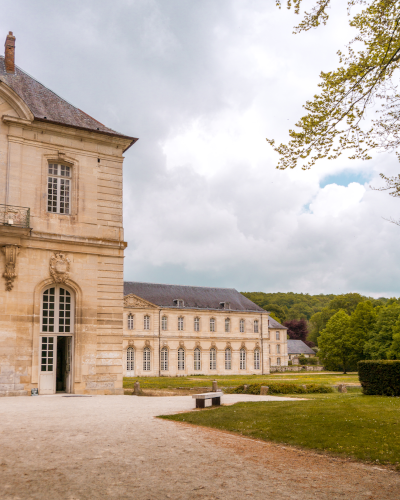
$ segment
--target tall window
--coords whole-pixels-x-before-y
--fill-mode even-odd
[[[210,332],[215,332],[215,320],[216,319],[212,318],[210,320]]]
[[[210,351],[210,370],[216,370],[216,350],[215,348],[211,348]]]
[[[225,320],[225,332],[230,332],[230,320],[231,319],[227,318]]]
[[[199,348],[195,348],[194,353],[194,370],[196,371],[201,370],[201,351]]]
[[[277,365],[281,365],[281,358],[277,358]]]
[[[167,371],[168,369],[168,349],[165,347],[164,346],[161,350],[161,371]]]
[[[167,330],[167,318],[168,317],[164,316],[162,318],[162,330],[165,331]]]
[[[245,324],[244,319],[241,319],[240,322],[240,332],[243,333],[244,333],[245,329]]]
[[[225,369],[228,370],[232,369],[232,355],[231,350],[230,348],[226,348],[225,351]]]
[[[278,331],[276,331],[276,340],[278,340],[279,342],[280,338],[280,332]]]
[[[71,177],[71,167],[57,164],[48,164],[48,179],[47,208],[48,212],[63,214],[70,214]]]
[[[150,349],[149,347],[145,347],[143,351],[143,370],[146,371],[150,371],[151,367],[150,358]]]
[[[58,286],[54,286],[45,290],[42,297],[42,332],[47,333],[73,333],[73,316],[72,297],[70,292],[65,288]]]
[[[201,318],[198,317],[194,318],[194,330],[195,332],[199,332],[200,330],[200,319]]]
[[[254,368],[255,370],[259,370],[260,368],[260,353],[259,349],[255,349],[254,352]]]
[[[134,371],[134,349],[131,347],[130,346],[127,350],[127,372]]]
[[[245,370],[246,368],[246,351],[243,347],[241,350],[240,348],[240,368],[241,370]]]
[[[179,331],[183,331],[184,323],[184,319],[183,317],[179,317],[178,320],[178,329]]]
[[[145,315],[144,318],[144,328],[145,330],[149,330],[150,328],[150,317],[149,315]]]
[[[128,316],[128,328],[129,330],[133,330],[133,316],[134,315],[130,314]]]
[[[277,345],[276,348],[276,353],[279,354],[280,354],[280,345]]]
[[[259,322],[258,320],[254,320],[254,333],[258,333],[259,331]]]
[[[183,348],[179,348],[178,351],[178,370],[184,370],[185,368],[185,352]]]

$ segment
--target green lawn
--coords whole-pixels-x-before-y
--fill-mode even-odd
[[[356,389],[347,394],[325,394],[307,395],[308,400],[288,402],[283,401],[246,403],[241,403],[231,406],[213,408],[181,414],[161,417],[167,419],[236,432],[249,437],[349,456],[361,460],[400,465],[400,398],[361,395],[360,390]]]
[[[165,389],[188,388],[202,387],[211,386],[213,380],[217,380],[219,387],[223,387],[236,386],[246,384],[264,383],[268,386],[268,381],[283,382],[292,382],[304,384],[310,383],[334,385],[341,383],[359,383],[357,372],[345,375],[340,373],[310,372],[301,373],[291,372],[283,372],[270,375],[216,376],[196,376],[174,377],[142,377],[124,378],[124,389],[133,388],[134,382],[139,381],[142,389]]]

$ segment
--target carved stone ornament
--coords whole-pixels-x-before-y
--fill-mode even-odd
[[[255,349],[258,349],[259,348],[259,344],[258,340],[255,344]]]
[[[241,348],[246,349],[245,342],[242,342],[241,344]]]
[[[168,342],[167,341],[163,341],[163,346],[164,348],[168,348]]]
[[[201,348],[201,345],[199,341],[196,341],[195,346],[195,348]]]
[[[130,347],[134,347],[134,341],[133,339],[129,339],[128,342],[128,346]]]
[[[216,348],[216,343],[215,342],[211,342],[211,348],[217,349]]]
[[[226,348],[232,349],[231,348],[231,342],[227,342],[226,344]]]
[[[150,341],[149,340],[145,340],[145,347],[150,347]]]
[[[69,278],[70,274],[70,261],[64,253],[55,253],[50,260],[50,274],[53,279],[55,283],[66,283]]]
[[[147,308],[151,307],[154,308],[155,306],[147,301],[133,294],[130,294],[124,297],[124,306],[126,307],[139,308]]]
[[[20,247],[17,245],[7,245],[2,247],[2,251],[5,256],[5,270],[3,276],[6,281],[6,291],[12,291],[14,279],[17,277],[16,270],[16,262]]]
[[[180,341],[179,343],[179,347],[182,348],[186,347],[184,345],[184,341]]]

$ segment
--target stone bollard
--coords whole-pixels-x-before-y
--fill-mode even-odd
[[[141,394],[140,384],[139,382],[135,382],[134,384],[134,388],[133,395],[137,395],[137,396]]]
[[[341,393],[347,393],[347,389],[345,384],[339,384],[338,387],[338,392]]]
[[[244,393],[246,393],[248,389],[248,385],[244,385]]]
[[[268,395],[268,393],[269,387],[267,386],[261,386],[260,389],[260,395]]]
[[[213,380],[215,381],[212,381],[212,392],[217,392],[218,390],[218,385],[217,380]]]

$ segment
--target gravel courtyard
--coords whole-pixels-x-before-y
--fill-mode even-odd
[[[373,499],[380,500],[400,498],[400,474],[380,468],[297,450],[274,444],[256,441],[219,431],[199,428],[153,418],[158,415],[186,411],[195,405],[191,397],[146,397],[122,396],[68,397],[56,396],[0,398],[0,500],[38,499],[42,500],[131,499],[139,500],[182,499],[297,499]],[[257,396],[228,395],[224,397],[224,403],[248,400],[287,399]]]

